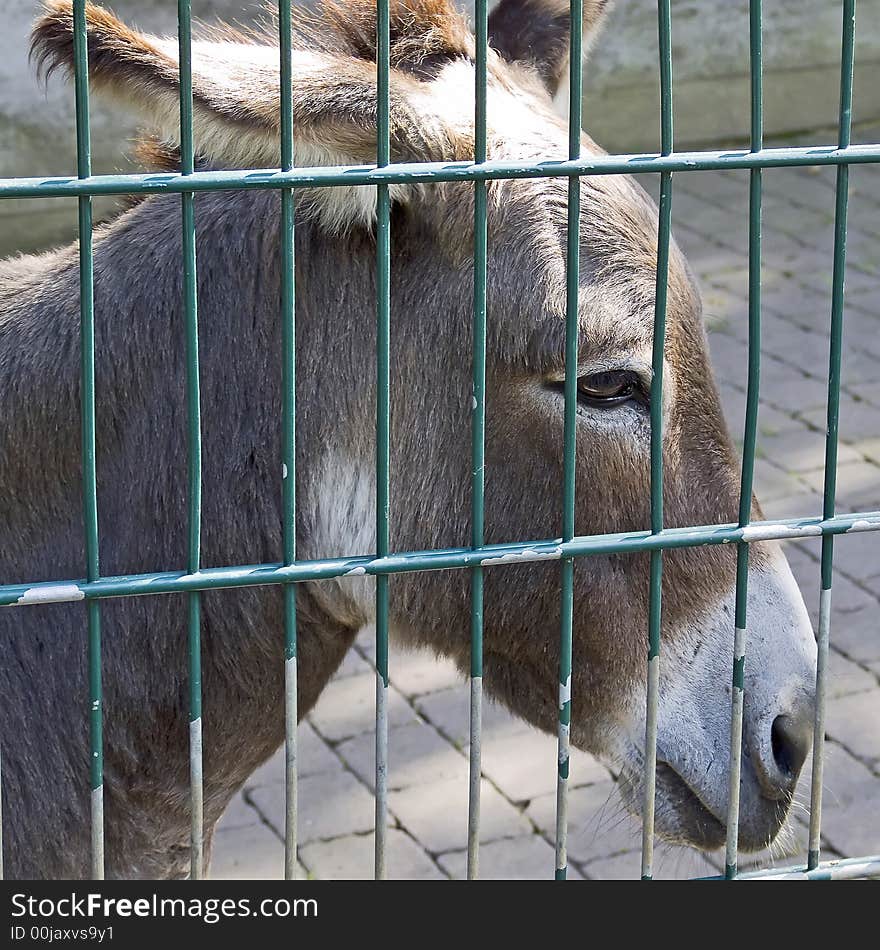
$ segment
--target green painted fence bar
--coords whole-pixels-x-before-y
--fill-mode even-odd
[[[638,531],[575,537],[569,543],[558,539],[486,545],[476,550],[470,547],[391,553],[383,557],[362,556],[298,561],[291,566],[280,563],[204,568],[196,575],[185,572],[159,572],[101,578],[93,582],[81,579],[0,586],[0,608],[129,596],[139,596],[322,580],[340,577],[353,571],[371,576],[427,571],[483,567],[503,567],[512,563],[555,560],[613,553],[618,555],[644,551],[770,540],[783,540],[880,531],[880,511],[836,515],[826,521],[820,516],[753,523],[746,528],[733,524],[664,529],[660,534]]]
[[[293,879],[297,868],[297,584],[363,574],[375,578],[376,674],[375,789],[375,878],[385,878],[388,806],[389,579],[393,574],[465,569],[470,575],[470,695],[467,877],[479,877],[484,605],[486,569],[532,561],[560,561],[559,699],[556,816],[555,879],[567,878],[567,833],[572,679],[575,559],[594,556],[635,554],[650,557],[641,877],[649,881],[654,875],[654,827],[664,551],[716,544],[736,546],[736,601],[732,648],[727,843],[723,879],[837,880],[880,875],[880,855],[821,862],[820,857],[824,738],[834,540],[839,535],[880,531],[880,512],[835,513],[844,307],[849,165],[880,162],[880,144],[851,144],[856,0],[843,0],[839,133],[836,145],[764,148],[762,0],[749,0],[751,131],[749,148],[675,152],[673,138],[672,18],[670,0],[657,2],[661,141],[659,154],[581,155],[583,0],[570,0],[569,153],[521,163],[488,159],[488,0],[475,1],[474,161],[447,163],[390,163],[390,0],[376,0],[377,149],[375,165],[296,168],[294,152],[291,0],[278,0],[280,168],[196,171],[194,161],[190,0],[178,0],[181,172],[92,175],[85,0],[74,0],[74,66],[77,142],[76,176],[0,179],[0,198],[78,198],[80,288],[82,491],[86,561],[84,578],[0,585],[0,607],[86,601],[90,743],[91,876],[104,878],[103,760],[100,603],[104,598],[175,594],[186,595],[190,738],[191,878],[204,875],[201,676],[201,591],[281,584],[284,601],[285,878]],[[186,341],[188,569],[106,577],[100,574],[97,496],[95,397],[95,296],[92,247],[92,197],[119,194],[181,194],[182,310]],[[281,455],[281,562],[201,567],[201,440],[195,194],[223,190],[278,189],[280,201]],[[394,552],[390,539],[391,184],[470,182],[474,195],[471,439],[471,530],[469,547]],[[376,189],[376,541],[374,554],[299,561],[296,546],[296,357],[294,224],[296,189],[357,185]],[[673,175],[680,172],[749,169],[749,319],[746,411],[738,523],[663,527],[663,388]],[[488,181],[547,177],[568,178],[562,510],[560,537],[485,544],[485,468],[488,277]],[[651,390],[650,529],[578,537],[575,523],[579,328],[581,176],[659,173],[660,181]],[[821,516],[769,521],[751,521],[760,384],[762,205],[763,169],[835,165],[837,172],[823,510]],[[737,848],[745,688],[749,551],[753,542],[821,538],[821,595],[809,837],[806,865],[739,872]],[[2,818],[0,814],[0,878],[3,864]]]
[[[182,212],[183,299],[186,336],[186,378],[188,469],[188,522],[187,565],[190,573],[198,573],[200,565],[201,529],[201,435],[196,252],[194,194],[186,191],[181,194]],[[190,726],[191,879],[199,880],[204,875],[203,784],[201,671],[201,604],[199,591],[191,591],[188,596],[189,715]],[[180,139],[181,173],[184,179],[194,171],[192,75],[191,70],[191,21],[190,0],[178,0],[178,18],[180,73]]]
[[[762,169],[751,169],[750,175],[749,218],[749,334],[747,394],[739,511],[739,524],[744,527],[750,523],[752,502],[759,402],[761,313],[761,243]],[[731,707],[727,830],[725,865],[725,875],[729,880],[737,876],[738,837],[744,703],[744,676],[747,623],[749,545],[741,542],[737,547],[736,584]],[[763,144],[762,0],[750,0],[751,139],[753,152],[759,151]]]
[[[502,544],[487,544],[480,548],[447,548],[434,551],[405,551],[378,557],[325,558],[288,565],[277,563],[204,568],[197,574],[175,571],[102,577],[95,581],[80,579],[29,584],[7,584],[0,586],[0,607],[24,607],[34,604],[58,604],[111,597],[136,597],[196,590],[220,590],[233,587],[248,587],[327,580],[355,571],[373,576],[484,567],[497,567],[529,561],[557,561],[564,557],[587,557],[597,554],[631,554],[637,551],[699,547],[706,544],[736,544],[740,542],[786,540],[880,530],[880,510],[835,516],[825,521],[821,516],[770,521],[755,521],[745,529],[736,524],[706,525],[690,528],[665,528],[658,535],[644,530],[576,537],[565,543],[559,539]]]
[[[766,148],[756,153],[740,149],[674,152],[668,156],[644,153],[625,155],[593,155],[576,160],[554,159],[539,162],[488,161],[479,165],[471,162],[439,163],[397,163],[379,167],[370,165],[314,167],[301,167],[287,172],[276,169],[225,170],[196,172],[185,180],[180,175],[169,173],[97,175],[82,179],[62,177],[0,179],[0,198],[74,197],[79,195],[148,194],[297,187],[309,188],[364,185],[424,183],[625,174],[632,175],[668,172],[718,171],[756,168],[834,166],[880,162],[880,144],[851,145],[844,149],[831,145],[777,148]]]
[[[567,218],[564,411],[563,434],[563,490],[562,539],[567,542],[575,535],[575,497],[579,326],[580,234],[580,178],[569,178]],[[561,610],[559,672],[557,785],[555,851],[555,880],[565,880],[567,876],[567,821],[570,750],[572,644],[574,598],[574,560],[563,555],[561,567]],[[571,46],[569,84],[569,159],[578,160],[581,147],[582,106],[582,0],[571,0]]]
[[[96,581],[100,575],[98,531],[95,411],[95,327],[91,197],[82,194],[78,201],[79,258],[81,333],[81,423],[83,512],[88,581]],[[90,744],[91,834],[91,878],[99,880],[104,878],[103,753],[103,698],[101,668],[101,619],[98,605],[91,603],[87,607]],[[78,0],[74,5],[74,68],[77,140],[77,167],[80,178],[87,178],[91,172],[91,152],[89,118],[88,54],[85,30],[85,0]]]
[[[814,868],[792,866],[779,868],[769,868],[737,874],[737,880],[792,880],[815,881],[847,880],[877,877],[880,873],[880,855],[841,859],[821,863]],[[723,880],[725,877],[710,877],[703,880]]]
[[[843,330],[849,177],[849,166],[841,165],[837,170],[828,389],[823,514],[826,519],[834,516],[836,505],[836,486],[841,376],[841,357]],[[821,580],[817,675],[817,693],[815,717],[809,839],[808,868],[813,869],[819,865],[823,781],[826,692],[830,631],[833,552],[833,536],[823,536],[821,556]],[[849,147],[851,135],[856,7],[855,0],[844,0],[843,11],[839,127],[839,147]]]
[[[472,507],[471,540],[473,548],[478,549],[484,542],[486,338],[487,304],[487,184],[479,181],[474,183],[474,279],[471,440],[472,472],[471,479]],[[471,638],[467,874],[468,879],[479,878],[479,843],[481,775],[483,642],[483,568],[478,565],[471,569]],[[488,15],[487,0],[475,0],[476,59],[475,64],[475,164],[485,163],[487,147],[487,79]]]
[[[651,532],[656,535],[663,531],[663,389],[672,199],[672,172],[662,172],[660,184],[655,302],[652,350],[650,483],[651,487]],[[643,786],[641,878],[646,881],[653,878],[653,861],[658,717],[662,612],[662,548],[650,553],[646,717]],[[673,150],[672,47],[670,0],[658,0],[658,38],[661,96],[661,153],[668,156]]]
[[[295,378],[295,285],[294,262],[294,189],[286,188],[281,191],[281,298],[282,376],[281,439],[282,537],[284,563],[290,565],[296,561],[296,537]],[[298,809],[297,758],[298,705],[297,658],[296,589],[293,584],[284,587],[285,779],[285,850],[284,865],[285,879],[295,879],[297,864],[297,813]],[[291,0],[280,0],[278,10],[280,65],[280,133],[281,167],[285,172],[293,168],[292,52]]]
[[[387,554],[389,545],[390,479],[390,237],[390,197],[388,184],[379,184],[377,188],[377,324],[376,443],[376,550],[378,558]],[[375,879],[384,879],[386,872],[388,726],[388,621],[389,611],[387,574],[376,577],[376,672],[375,831]],[[389,80],[390,36],[388,0],[377,0],[377,167],[383,167],[390,162],[390,91]]]

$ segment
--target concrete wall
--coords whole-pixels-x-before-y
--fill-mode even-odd
[[[749,137],[749,0],[672,0],[675,135],[677,146],[737,143]],[[842,15],[842,0],[764,0],[764,81],[766,133],[771,136],[827,128],[837,123]],[[603,146],[615,151],[657,150],[660,137],[656,3],[651,0],[619,0],[585,72],[585,126]],[[857,6],[856,63],[854,94],[854,122],[880,119],[880,0],[860,0]]]
[[[739,142],[748,134],[749,108],[748,63],[748,0],[673,0],[676,137],[678,146]],[[837,109],[841,5],[834,0],[764,0],[767,134],[792,132],[834,125]],[[37,0],[0,0],[4,29],[0,37],[0,177],[68,174],[76,168],[72,87],[55,75],[46,90],[38,85],[27,60],[27,34],[39,5]],[[612,151],[655,150],[659,139],[656,8],[655,0],[620,0],[586,70],[585,125],[599,142]],[[71,237],[75,230],[75,205],[71,201],[51,200],[0,201],[0,253],[38,248]],[[880,119],[880,0],[860,0],[855,120]],[[97,100],[93,104],[93,165],[96,173],[130,169],[124,153],[134,123],[123,113]],[[149,30],[174,33],[176,17],[175,0],[111,0],[118,15]],[[246,21],[261,11],[260,0],[193,0],[194,15],[209,22],[214,17]],[[108,202],[97,202],[99,212],[107,212]]]

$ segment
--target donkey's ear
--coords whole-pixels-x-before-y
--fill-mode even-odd
[[[198,40],[191,45],[194,150],[214,167],[277,167],[280,161],[279,130],[279,49],[273,38],[244,35],[233,30],[214,30],[208,41]],[[298,166],[370,164],[376,160],[376,64],[337,47],[333,52],[315,45],[293,50],[293,98],[295,158]],[[178,40],[147,35],[132,30],[100,6],[86,4],[89,77],[97,91],[108,93],[145,117],[160,139],[172,148],[180,143]],[[431,116],[420,81],[395,69],[391,78],[391,144],[394,161],[437,161],[468,157],[469,146],[438,116]],[[32,32],[32,54],[40,69],[47,74],[59,66],[73,71],[73,17],[71,0],[50,0]],[[371,219],[375,208],[375,188],[315,189],[309,199],[326,223],[340,229],[359,219]],[[393,187],[396,200],[405,200],[413,191]]]
[[[229,36],[214,36],[210,42],[194,41],[191,50],[195,150],[214,164],[238,166],[277,165],[279,153],[279,55],[277,46],[263,45],[230,31]],[[135,32],[98,5],[86,4],[89,77],[94,89],[119,101],[144,117],[162,140],[171,145],[179,144],[179,58],[177,40]],[[50,0],[32,32],[32,55],[41,71],[47,75],[57,68],[74,69],[72,0]],[[298,78],[297,91],[330,94],[332,85],[348,80],[365,84],[367,76],[341,76],[319,57],[298,56],[293,69]],[[343,149],[325,128],[323,137],[315,128],[323,112],[319,95],[312,105],[312,121],[299,127],[311,146],[315,140],[323,140],[328,150],[360,157],[361,145],[367,150],[368,141],[361,142],[349,131]],[[320,72],[335,77],[318,83]]]
[[[569,0],[502,0],[489,16],[489,43],[507,62],[524,63],[536,69],[551,96],[555,95],[569,62],[571,14]],[[583,51],[585,56],[596,37],[611,6],[613,0],[583,0]]]

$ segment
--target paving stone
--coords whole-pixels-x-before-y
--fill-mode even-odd
[[[284,847],[281,839],[262,823],[254,826],[217,831],[214,838],[209,876],[213,880],[278,880],[283,878],[284,866]],[[305,879],[308,873],[300,867],[300,878]]]
[[[880,606],[870,605],[846,614],[842,620],[832,624],[831,641],[833,645],[857,663],[867,665],[880,662]]]
[[[640,821],[624,810],[614,782],[608,781],[571,790],[569,794],[568,812],[569,818],[568,849],[570,859],[580,864],[597,858],[639,849],[641,841]],[[556,796],[552,793],[533,799],[525,814],[552,841],[555,829]]]
[[[261,814],[245,800],[243,792],[239,792],[234,797],[221,817],[216,827],[216,832],[219,833],[248,827],[262,823]]]
[[[820,378],[827,374],[829,354],[829,337],[827,332],[822,334],[804,329],[790,320],[772,315],[766,315],[762,321],[761,334],[761,351],[772,354],[782,361],[799,370]],[[764,381],[772,393],[776,383],[776,370],[772,370]],[[815,386],[816,391],[821,387]]]
[[[301,848],[301,859],[310,870],[312,876],[320,880],[372,880],[374,876],[374,834],[352,835],[325,841],[314,842]],[[446,877],[429,856],[413,839],[400,830],[392,828],[387,831],[386,847],[387,880],[445,880]]]
[[[469,743],[470,720],[469,715],[469,688],[466,683],[456,687],[421,697],[415,703],[416,710],[461,749]],[[530,728],[524,721],[514,716],[504,707],[484,698],[482,713],[482,722],[484,743],[490,737],[511,733],[522,733]]]
[[[301,845],[316,840],[367,832],[374,828],[374,800],[372,794],[350,773],[342,772],[337,774],[324,774],[308,777],[298,782],[298,802],[299,806],[298,837]],[[251,799],[264,818],[279,835],[284,834],[284,799],[283,786],[264,786],[251,792]]]
[[[388,788],[395,789],[450,779],[466,782],[468,774],[468,761],[458,750],[427,723],[414,723],[389,729],[388,746]],[[375,739],[373,733],[365,733],[344,742],[336,747],[336,751],[369,788],[373,789],[375,777]]]
[[[441,657],[437,657],[426,651],[402,651],[396,653],[389,673],[392,684],[404,695],[410,698],[430,693],[460,685],[465,679],[452,661]]]
[[[863,667],[845,657],[832,647],[829,653],[829,677],[827,689],[828,698],[836,698],[868,690],[877,689],[878,685],[876,677]],[[836,630],[832,628],[832,638],[836,641]],[[878,718],[878,728],[880,728],[880,718]],[[878,717],[880,717],[880,709],[878,709]]]
[[[553,880],[555,868],[555,849],[537,833],[511,838],[507,838],[481,845],[479,853],[479,879],[484,880]],[[466,879],[467,855],[465,850],[441,855],[437,860],[453,879]],[[569,866],[566,880],[581,880],[582,876],[573,866]]]
[[[772,369],[764,368],[761,390],[761,399],[787,413],[800,415],[817,428],[821,428],[824,423],[824,414],[827,397],[827,383],[817,376],[811,376],[794,367],[777,363]],[[822,416],[822,422],[816,423]]]
[[[818,538],[785,545],[785,554],[814,622],[818,617],[819,595],[821,585],[820,558],[820,542]],[[876,609],[880,606],[873,596],[848,579],[835,567],[832,578],[832,626],[836,629],[838,618],[855,611]]]
[[[701,878],[718,876],[720,870],[708,860],[706,855],[694,849],[667,845],[657,841],[655,848],[653,876],[656,880]],[[641,876],[641,850],[634,850],[590,861],[584,868],[586,878],[598,880],[639,880]]]
[[[808,489],[805,485],[803,491],[787,496],[769,499],[765,502],[761,498],[760,493],[756,493],[761,502],[761,506],[766,520],[781,520],[805,517],[815,517],[822,514],[822,499],[821,495]]]
[[[830,700],[827,705],[826,720],[826,733],[862,760],[869,761],[880,759],[880,688],[869,690]]]
[[[823,774],[822,837],[840,856],[855,856],[880,853],[880,822],[876,819],[880,812],[880,783],[878,777],[834,742],[827,742]]]
[[[802,485],[796,476],[787,474],[764,459],[757,458],[754,466],[755,488],[755,494],[761,499],[762,503],[788,499],[802,490]]]
[[[297,748],[297,771],[299,779],[315,774],[339,771],[342,767],[340,760],[326,743],[318,735],[308,721],[303,721],[298,725]],[[285,784],[285,754],[283,746],[266,762],[251,775],[246,784],[246,788],[250,789],[266,785]]]
[[[340,740],[375,729],[376,675],[370,672],[331,682],[325,689],[310,715],[310,719],[320,735],[332,741]],[[401,694],[393,687],[388,688],[388,709],[389,725],[400,725],[416,720],[416,715]]]
[[[839,434],[842,441],[853,443],[863,439],[880,437],[880,410],[875,405],[862,401],[858,401],[844,394],[840,399]],[[816,428],[824,431],[826,424],[826,411],[823,400],[814,408],[806,407],[800,416]]]
[[[334,675],[334,679],[342,679],[350,676],[369,672],[371,668],[370,664],[363,657],[356,647],[349,650],[340,666]]]
[[[873,462],[863,460],[866,447],[869,453],[873,450],[873,446],[867,446],[862,442],[857,442],[851,447],[840,443],[841,452],[837,469],[837,492],[836,497],[840,506],[851,500],[860,499],[863,505],[869,499],[876,499],[880,494],[880,466]],[[824,488],[825,474],[824,460],[821,469],[803,474],[800,479],[821,495]],[[863,509],[871,507],[871,503],[867,503]]]
[[[809,428],[801,423],[797,428],[769,435],[765,434],[761,425],[761,415],[759,412],[759,433],[757,447],[758,459],[766,459],[769,463],[785,472],[801,474],[820,470],[824,472],[825,462],[825,434]],[[844,464],[863,461],[863,457],[858,448],[841,443],[839,447],[838,462]]]
[[[468,791],[466,781],[454,780],[433,783],[390,792],[388,797],[389,809],[397,818],[402,826],[433,854],[464,849],[467,841]],[[481,812],[480,841],[486,842],[505,837],[513,837],[529,833],[533,830],[522,814],[496,791],[487,781],[481,782]]]
[[[555,791],[557,782],[557,739],[552,736],[530,730],[526,732],[484,738],[482,749],[482,771],[508,799],[514,802],[525,802]],[[572,750],[570,762],[570,783],[572,787],[599,782],[607,782],[610,777],[608,770],[592,756],[579,750]]]
[[[758,428],[759,433],[766,435],[777,435],[792,431],[800,432],[804,429],[805,425],[802,421],[791,415],[780,411],[765,403],[761,403],[759,411]]]
[[[863,582],[880,574],[880,531],[867,531],[844,534],[837,536],[834,546],[834,556],[835,564],[842,572],[855,579]]]

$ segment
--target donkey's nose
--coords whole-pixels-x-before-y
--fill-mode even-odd
[[[761,730],[764,734],[755,745],[752,758],[764,796],[773,800],[780,800],[790,797],[811,748],[813,733],[813,706],[806,696],[802,697],[782,713],[767,717]]]
[[[784,776],[789,776],[793,779],[797,778],[810,750],[812,737],[812,717],[807,715],[796,716],[788,715],[779,715],[773,722],[771,729],[771,750],[777,770]]]

